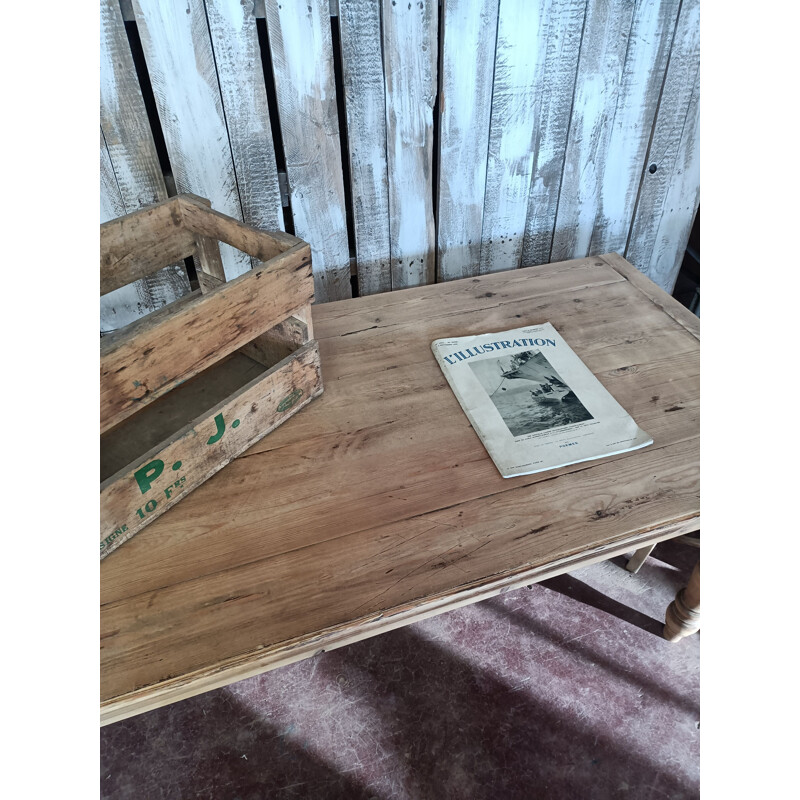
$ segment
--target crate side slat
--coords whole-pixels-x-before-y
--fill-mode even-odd
[[[187,192],[178,196],[184,225],[192,232],[221,241],[246,253],[260,261],[265,262],[299,244],[303,244],[303,240],[282,231],[262,231],[209,207],[206,201]]]
[[[101,559],[107,555],[201,484],[322,392],[318,344],[313,341],[243,387],[239,391],[184,427],[163,443],[145,454],[131,466],[110,477],[101,487]],[[162,471],[155,477],[156,467],[146,471],[152,475],[148,489],[143,489],[134,472],[154,462],[162,464]],[[119,534],[110,541],[105,541],[119,530]]]
[[[227,355],[284,319],[294,310],[313,300],[310,248],[304,243],[282,254],[260,269],[253,270],[230,282],[195,297],[175,310],[165,309],[165,314],[152,323],[146,318],[137,324],[135,334],[119,337],[107,346],[101,346],[101,433],[111,428],[143,406]]]
[[[138,280],[159,270],[169,263],[192,255],[195,248],[193,233],[183,225],[180,205],[176,197],[164,202],[103,223],[100,227],[100,293],[103,295]]]

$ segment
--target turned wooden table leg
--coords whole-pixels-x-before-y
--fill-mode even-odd
[[[694,633],[700,628],[700,565],[698,561],[693,570],[687,586],[679,591],[675,599],[668,607],[666,613],[666,619],[663,634],[668,641],[675,642]]]

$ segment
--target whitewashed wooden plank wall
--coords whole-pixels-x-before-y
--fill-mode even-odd
[[[226,0],[206,0],[206,10],[230,144],[243,219],[253,226],[270,230],[284,230],[284,220],[268,104],[254,14],[252,4],[230,2]]]
[[[438,206],[438,273],[441,281],[476,275],[481,256],[481,235],[487,179],[488,146],[492,111],[492,95],[499,0],[446,0],[442,6],[443,21],[442,66],[440,101],[439,199]]]
[[[311,244],[316,301],[321,302],[351,297],[349,254],[331,35],[328,0],[266,0],[266,12],[281,128],[286,156],[286,167],[295,234]]]
[[[624,251],[664,72],[675,25],[679,0],[597,0],[590,4],[579,65],[573,114],[567,149],[561,199],[558,209],[552,260],[563,260],[608,251]]]
[[[699,30],[700,0],[683,0],[646,164],[638,202],[625,256],[657,284],[669,292],[674,285],[699,202],[699,73],[700,53]]]
[[[536,265],[550,262],[551,251],[573,101],[577,67],[582,42],[587,0],[552,0],[546,19],[544,65],[539,102],[539,114],[534,127],[534,156],[521,263],[525,265]]]
[[[350,297],[352,285],[365,294],[611,251],[620,252],[669,292],[673,287],[699,202],[699,0],[254,0],[101,0],[101,208],[106,216],[128,211],[167,196],[162,164],[168,160],[175,189],[207,196],[215,208],[259,227],[291,230],[312,244],[317,302]],[[124,297],[106,297],[103,314],[105,330],[125,323],[189,289],[185,274],[175,266],[168,284],[159,274]],[[122,20],[137,28],[165,146],[159,161]],[[251,267],[249,260],[224,247],[225,273],[232,277]]]
[[[356,260],[359,294],[365,295],[389,291],[392,287],[390,245],[386,110],[379,0],[340,0],[339,9],[344,99],[347,123],[347,137],[350,166]]]
[[[387,153],[389,180],[389,214],[392,288],[397,289],[430,283],[435,280],[435,225],[433,211],[433,109],[437,92],[437,36],[438,6],[436,0],[383,0],[383,50],[386,91]]]
[[[541,83],[545,58],[545,16],[551,0],[502,0],[500,5],[494,66],[494,78],[481,244],[480,273],[486,273],[517,268],[520,263],[534,155],[534,134],[542,89]]]
[[[101,4],[100,82],[101,160],[101,222],[129,213],[141,207],[167,198],[167,192],[130,51],[119,6],[116,0],[103,0]],[[189,293],[189,281],[182,265],[171,265],[153,275],[105,295],[100,301],[100,330],[109,333]]]
[[[215,209],[241,220],[243,216],[205,8],[203,0],[133,0],[133,6],[176,187],[178,192],[190,192],[209,199]],[[243,253],[222,243],[220,249],[226,277],[231,279],[252,268],[251,259]]]

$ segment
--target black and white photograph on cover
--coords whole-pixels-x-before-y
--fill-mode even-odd
[[[504,357],[471,361],[469,365],[514,437],[555,428],[594,419],[575,394],[541,352],[531,350]]]

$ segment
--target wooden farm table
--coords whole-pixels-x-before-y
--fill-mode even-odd
[[[107,724],[517,587],[699,529],[699,320],[617,255],[611,254],[315,306],[315,332],[320,344],[325,393],[101,562],[101,720]],[[458,405],[430,351],[433,339],[498,331],[549,321],[655,443],[643,450],[529,476],[502,479]]]

